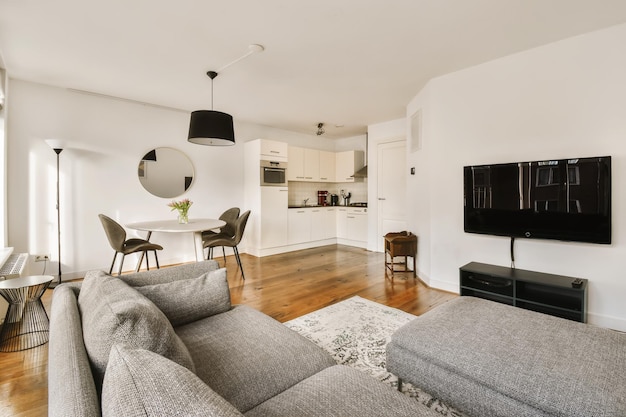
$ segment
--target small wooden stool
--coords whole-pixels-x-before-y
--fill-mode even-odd
[[[407,257],[413,257],[413,275],[416,279],[416,264],[417,242],[417,236],[408,231],[403,231],[398,233],[391,232],[386,234],[384,237],[385,241],[385,265],[391,272],[392,279],[395,272],[411,272],[408,267]],[[394,258],[400,256],[404,256],[404,262],[394,262]],[[398,270],[394,269],[394,265],[404,265],[404,269]],[[387,254],[392,258],[388,261]]]

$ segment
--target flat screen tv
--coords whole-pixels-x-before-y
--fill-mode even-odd
[[[464,167],[464,232],[515,237],[547,239],[605,244],[611,244],[611,156],[594,157],[470,166]]]

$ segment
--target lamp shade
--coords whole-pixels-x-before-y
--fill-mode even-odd
[[[231,115],[222,112],[211,110],[200,110],[191,112],[188,141],[197,144],[215,146],[223,146],[234,145],[235,141],[234,134],[233,119]]]

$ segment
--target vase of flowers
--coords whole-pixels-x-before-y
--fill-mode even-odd
[[[172,211],[177,210],[178,212],[178,222],[182,224],[187,224],[189,219],[188,218],[188,212],[190,207],[193,203],[189,199],[185,199],[180,201],[173,201],[168,204]]]

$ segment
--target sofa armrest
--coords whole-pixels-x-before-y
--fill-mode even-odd
[[[51,309],[48,360],[48,416],[100,416],[100,411],[99,401],[83,339],[81,319],[77,303],[77,285],[65,284],[59,286],[54,290]]]

